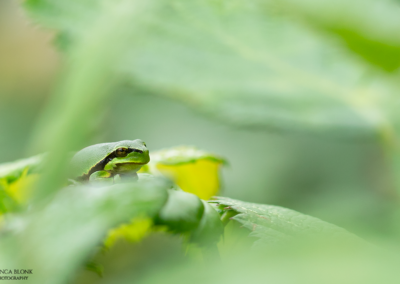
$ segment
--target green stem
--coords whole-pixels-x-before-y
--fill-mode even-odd
[[[98,124],[98,118],[105,109],[108,101],[112,94],[111,89],[116,81],[113,75],[113,69],[120,59],[121,55],[128,46],[126,41],[129,37],[127,33],[132,33],[136,26],[132,22],[132,18],[137,22],[143,13],[142,4],[138,1],[121,0],[117,1],[102,1],[102,9],[97,10],[98,17],[86,28],[85,33],[76,39],[69,53],[69,62],[62,80],[50,102],[39,124],[31,148],[36,152],[46,150],[50,152],[47,157],[45,172],[37,188],[36,201],[41,200],[59,189],[63,184],[66,178],[68,157],[71,151],[79,149],[86,145],[90,139],[93,125]]]

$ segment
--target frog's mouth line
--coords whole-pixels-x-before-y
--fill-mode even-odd
[[[132,167],[136,168],[141,167],[145,165],[146,165],[146,163],[142,163],[128,162],[123,162],[121,163],[115,163],[114,165],[114,169],[119,169]]]
[[[147,163],[142,163],[128,162],[125,162],[121,163],[114,163],[117,165],[124,165],[129,164],[140,165],[144,165]]]

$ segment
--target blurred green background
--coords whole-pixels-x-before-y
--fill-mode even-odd
[[[136,91],[123,85],[117,89],[107,109],[93,121],[95,130],[88,144],[139,138],[145,140],[151,151],[179,145],[193,145],[226,157],[230,164],[222,169],[223,182],[222,195],[246,201],[278,205],[294,209],[346,228],[355,233],[369,237],[375,234],[392,234],[390,223],[394,206],[399,205],[393,185],[388,175],[388,166],[384,160],[381,145],[374,136],[358,137],[333,137],[300,132],[272,131],[235,126],[206,116],[182,103],[167,98],[149,95],[144,90]],[[35,153],[28,152],[28,146],[31,141],[35,123],[46,104],[55,84],[63,61],[53,45],[54,33],[39,27],[28,20],[17,1],[5,0],[0,3],[0,106],[0,162],[9,162]]]
[[[46,151],[50,152],[33,198],[18,211],[1,215],[0,267],[25,264],[35,266],[41,279],[31,277],[33,283],[121,283],[240,283],[248,282],[289,283],[398,283],[399,198],[400,180],[399,106],[400,74],[400,6],[398,1],[358,0],[229,0],[171,0],[167,1],[107,0],[1,0],[0,5],[0,164]],[[309,234],[342,232],[340,228],[329,230],[331,225],[283,208],[243,203],[242,221],[229,222],[219,248],[223,262],[214,259],[201,261],[196,247],[188,246],[183,236],[164,232],[153,233],[139,243],[118,242],[109,252],[99,249],[104,232],[122,220],[123,214],[146,212],[154,218],[167,198],[165,187],[153,196],[141,184],[135,190],[95,192],[96,187],[64,188],[69,151],[93,144],[137,138],[144,140],[151,151],[182,145],[190,145],[224,156],[230,164],[221,168],[222,184],[220,195],[245,201],[286,207],[340,226],[380,247],[362,243],[330,243],[328,236],[319,243]],[[83,268],[92,259],[105,267],[104,279]],[[14,180],[0,185],[9,190],[15,185]],[[270,242],[264,250],[257,250],[257,244]]]

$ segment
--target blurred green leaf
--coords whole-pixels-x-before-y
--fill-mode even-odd
[[[400,39],[399,35],[400,27],[400,6],[395,1],[359,0],[346,1],[344,0],[334,1],[322,0],[286,0],[282,1],[273,1],[275,7],[278,6],[285,12],[293,16],[302,22],[310,25],[322,31],[340,38],[347,48],[370,63],[386,71],[391,72],[397,71],[400,66]]]
[[[155,224],[160,225],[166,225],[172,231],[177,233],[180,232],[189,232],[193,230],[198,227],[204,211],[204,206],[200,199],[196,196],[194,194],[186,193],[180,190],[169,190],[168,193],[169,197],[167,202],[161,210],[157,216]]]
[[[95,262],[91,261],[87,263],[86,264],[86,269],[95,273],[100,277],[102,277],[104,272],[104,270],[103,266]]]
[[[128,47],[124,44],[124,39],[132,34],[139,27],[139,23],[146,9],[150,9],[151,1],[144,2],[123,0],[115,1],[105,1],[98,2],[99,5],[91,7],[89,2],[84,2],[90,6],[84,6],[82,17],[88,20],[86,12],[93,12],[93,16],[84,26],[76,44],[68,50],[68,63],[63,71],[63,75],[37,125],[31,144],[31,151],[37,152],[42,151],[49,152],[44,173],[38,185],[35,199],[38,203],[50,196],[61,187],[66,177],[68,152],[82,148],[90,139],[92,132],[98,123],[97,118],[103,113],[112,93],[111,88],[120,79],[113,75],[114,62],[116,62]],[[71,2],[57,1],[53,2],[39,1],[34,1],[26,4],[35,11],[42,11],[46,14],[54,16],[52,5],[61,9],[65,8],[64,4],[70,5],[73,11],[78,11],[83,7],[76,6]],[[81,28],[79,20],[68,22]],[[132,23],[132,17],[137,22],[136,29]],[[61,14],[57,20],[65,20]],[[64,12],[72,10],[65,9]],[[125,27],[129,27],[129,32]]]
[[[224,232],[219,213],[209,204],[205,201],[198,198],[196,195],[178,190],[168,190],[169,197],[167,202],[155,219],[155,224],[166,226],[171,232],[178,233],[188,234],[190,241],[204,246],[215,245],[220,239]]]
[[[0,164],[0,179],[4,179],[9,183],[13,182],[19,178],[20,178],[24,171],[28,171],[30,173],[37,171],[39,168],[39,166],[43,159],[43,155],[38,155],[28,158],[19,160],[12,162]]]
[[[44,155],[39,155],[24,159],[23,159],[12,162],[0,164],[0,213],[6,213],[18,211],[24,207],[21,205],[26,203],[30,196],[31,190],[38,177],[35,173],[39,172]]]
[[[152,231],[153,219],[140,217],[133,219],[130,223],[124,224],[114,229],[110,230],[106,239],[104,243],[105,248],[108,249],[115,245],[116,242],[121,239],[124,239],[130,242],[139,242]]]
[[[344,136],[387,136],[391,126],[385,112],[390,111],[392,87],[381,74],[370,74],[364,65],[341,52],[337,45],[312,32],[267,8],[261,2],[227,1],[189,1],[173,0],[166,2],[156,1],[156,8],[146,15],[146,20],[136,24],[142,32],[131,31],[129,24],[123,28],[127,35],[112,43],[129,46],[129,50],[119,53],[119,57],[113,57],[114,70],[118,70],[120,78],[130,82],[137,89],[144,88],[156,94],[180,100],[208,114],[236,125],[283,131],[307,131]],[[104,0],[92,5],[93,1],[37,1],[28,2],[28,9],[48,26],[70,34],[74,39],[72,46],[76,47],[93,16],[102,11],[96,9]],[[104,33],[97,36],[110,37]]]
[[[128,222],[131,218],[145,216],[154,217],[167,200],[166,183],[159,181],[115,185],[108,187],[67,187],[60,191],[55,197],[43,210],[35,212],[29,212],[17,219],[10,219],[7,226],[12,229],[8,234],[4,234],[0,240],[2,251],[0,258],[0,264],[7,267],[11,265],[33,269],[35,275],[31,283],[63,283],[76,270],[89,260],[90,256],[105,237],[108,230],[123,222]]]
[[[19,209],[19,206],[17,202],[5,191],[3,186],[0,183],[0,215],[10,212],[11,212],[15,211]]]
[[[384,107],[391,95],[391,87],[383,76],[373,74],[365,81],[368,71],[365,66],[340,52],[338,47],[302,27],[284,19],[267,13],[260,7],[245,4],[219,9],[210,4],[198,1],[173,1],[171,12],[158,15],[160,20],[155,28],[155,32],[147,35],[138,45],[137,55],[133,54],[121,64],[121,70],[134,78],[138,85],[152,90],[156,93],[184,101],[194,107],[223,120],[236,125],[274,130],[293,131],[304,130],[326,133],[330,135],[355,136],[375,135],[387,127]]]
[[[383,253],[377,254],[361,252],[356,252],[350,248],[342,249],[338,247],[333,247],[327,250],[309,247],[295,248],[291,247],[286,250],[271,251],[267,253],[251,254],[244,252],[238,252],[232,257],[221,262],[214,260],[201,265],[191,262],[183,262],[173,265],[168,265],[167,261],[157,267],[157,274],[152,270],[137,282],[143,284],[161,283],[170,284],[193,283],[197,284],[206,283],[214,284],[225,283],[274,283],[285,284],[289,283],[304,284],[318,284],[322,283],[331,284],[343,283],[372,284],[383,282],[388,284],[397,283],[400,276],[396,266],[397,256],[391,253]],[[132,283],[130,279],[135,276],[132,274],[122,279],[117,283]]]
[[[203,206],[204,204],[204,209],[202,217],[198,226],[192,233],[191,240],[197,242],[201,244],[216,244],[220,239],[224,232],[224,228],[220,218],[220,216],[214,207],[206,202],[207,201],[202,200]]]
[[[254,244],[258,247],[271,244],[298,239],[305,239],[312,240],[323,239],[330,240],[345,241],[357,244],[366,244],[363,240],[341,228],[318,219],[283,207],[245,202],[224,197],[217,197],[215,202],[223,206],[227,206],[226,210],[235,210],[238,214],[231,218],[240,223],[252,232],[251,235],[260,239]]]
[[[148,166],[159,164],[168,165],[172,165],[176,166],[182,164],[194,163],[199,160],[203,159],[207,159],[221,164],[227,164],[227,161],[223,158],[215,154],[199,149],[195,147],[185,146],[176,147],[155,151],[151,153],[151,160]]]

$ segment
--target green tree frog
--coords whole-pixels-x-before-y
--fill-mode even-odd
[[[134,140],[127,140],[111,143],[96,144],[85,148],[76,153],[71,160],[71,177],[76,181],[80,182],[91,181],[89,182],[100,181],[113,183],[116,179],[137,179],[137,172],[143,165],[147,164],[150,160],[149,152],[144,142],[139,139]]]

